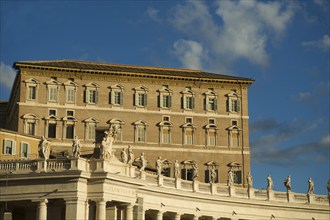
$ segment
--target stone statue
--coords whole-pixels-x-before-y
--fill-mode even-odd
[[[309,185],[307,193],[309,195],[313,194],[314,190],[314,183],[311,177],[308,179],[308,185]]]
[[[140,166],[140,171],[144,171],[146,166],[147,166],[147,160],[145,158],[144,153],[141,153],[141,155],[139,159],[140,159],[141,167]]]
[[[129,165],[133,165],[132,164],[134,160],[134,156],[133,151],[130,145],[128,147],[128,162],[127,162]]]
[[[39,144],[39,153],[42,159],[43,158],[44,160],[48,160],[49,158],[49,143],[43,135],[42,137]]]
[[[81,145],[80,147],[80,142],[77,136],[75,136],[75,138],[73,140],[72,149],[72,153],[73,157],[80,157],[80,151]]]
[[[253,178],[250,172],[249,171],[246,178],[247,180],[248,188],[252,188],[253,182]]]
[[[103,140],[101,145],[103,146],[104,152],[104,157],[107,159],[113,156],[113,151],[112,147],[116,137],[118,130],[117,126],[111,125],[108,131],[105,131],[105,136]]]
[[[122,162],[126,164],[128,162],[128,158],[125,148],[123,148],[121,152],[121,158]]]
[[[215,183],[216,181],[217,175],[215,167],[213,167],[211,168],[210,177],[211,177],[210,180],[211,183]]]
[[[180,178],[180,165],[178,161],[179,160],[175,160],[174,169],[174,177],[176,178]]]
[[[228,177],[227,184],[228,186],[232,186],[234,183],[234,174],[231,168],[228,172]]]
[[[267,181],[268,183],[267,190],[273,190],[273,182],[270,174],[268,174]]]
[[[284,182],[284,186],[285,186],[288,192],[291,191],[291,177],[290,176],[291,175],[287,176]]]
[[[193,181],[196,181],[198,178],[198,168],[196,163],[194,163],[193,166]]]
[[[102,159],[100,158],[105,158],[106,156],[105,157],[106,142],[106,137],[103,137],[103,139],[100,146],[100,153],[99,158]]]
[[[161,160],[161,156],[159,156],[156,162],[157,175],[161,175],[162,171],[162,165],[163,161]]]

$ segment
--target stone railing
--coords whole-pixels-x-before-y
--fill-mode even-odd
[[[37,173],[44,172],[53,172],[72,171],[77,170],[87,172],[108,172],[108,173],[142,179],[146,185],[181,190],[187,192],[194,192],[204,194],[210,194],[219,196],[251,199],[263,201],[273,201],[294,203],[307,204],[329,205],[329,198],[325,195],[317,195],[313,194],[309,195],[291,192],[281,192],[270,190],[261,190],[250,188],[250,189],[234,186],[228,186],[224,184],[204,183],[197,181],[191,181],[163,176],[159,176],[141,171],[137,171],[134,166],[129,166],[118,161],[108,161],[101,159],[92,159],[88,160],[83,158],[66,158],[58,160],[54,159],[44,160],[22,160],[0,161],[0,174],[11,174],[9,175],[33,172]]]

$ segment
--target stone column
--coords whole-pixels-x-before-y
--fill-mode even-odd
[[[89,218],[89,211],[90,207],[89,202],[87,199],[85,202],[85,219],[88,220]]]
[[[162,211],[158,211],[157,214],[157,220],[162,220],[163,218],[163,212]]]
[[[84,200],[80,200],[76,198],[72,198],[74,199],[66,199],[65,201],[66,209],[65,218],[68,219],[84,219],[86,216],[86,201]]]
[[[114,204],[114,206],[108,207],[106,208],[107,214],[106,213],[107,219],[116,220],[117,220],[117,208]]]
[[[133,220],[133,207],[135,207],[131,204],[128,204],[126,207],[126,220]]]
[[[45,199],[41,201],[39,201],[39,202],[37,210],[37,220],[47,220],[47,205],[48,201],[49,200]]]
[[[96,219],[99,220],[105,220],[106,218],[106,201],[102,200],[98,200],[100,201],[96,201]]]
[[[193,216],[193,220],[198,220],[199,218],[199,216],[195,215]]]

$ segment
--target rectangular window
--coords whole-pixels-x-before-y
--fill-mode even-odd
[[[185,118],[186,123],[193,123],[193,119],[190,117],[186,117],[188,118]]]
[[[212,111],[216,110],[216,99],[214,98],[208,98],[207,108],[208,110],[212,110]]]
[[[95,138],[95,124],[89,124],[87,127],[87,139],[94,140]]]
[[[189,180],[192,181],[193,179],[193,170],[192,168],[190,169],[182,169],[181,172],[181,179],[185,180]]]
[[[16,142],[12,140],[6,140],[5,138],[4,143],[3,150],[3,154],[8,155],[15,155],[16,153]]]
[[[165,108],[170,108],[171,106],[171,96],[169,95],[162,95],[162,107]]]
[[[235,120],[232,121],[232,126],[237,126],[238,124],[239,123]]]
[[[49,124],[48,127],[48,138],[56,138],[56,124]]]
[[[169,122],[170,121],[170,117],[168,116],[163,116],[163,121],[165,121]]]
[[[67,116],[74,116],[74,111],[72,110],[67,110]]]
[[[73,139],[74,135],[74,125],[70,124],[69,123],[66,127],[66,139]]]
[[[208,145],[211,146],[215,146],[216,144],[216,138],[215,131],[209,131],[208,136]]]
[[[137,101],[136,99],[137,103],[137,106],[144,106],[144,108],[147,104],[147,94],[143,93],[138,93],[136,94],[137,96]]]
[[[239,112],[240,110],[240,104],[239,100],[231,100],[231,111],[234,112]]]
[[[242,182],[241,171],[234,171],[234,183],[237,184],[241,184]]]
[[[162,143],[165,144],[169,144],[170,142],[170,130],[166,128],[163,128],[162,131]]]
[[[98,101],[98,91],[96,90],[86,90],[86,102],[89,103],[96,104]]]
[[[21,157],[28,158],[30,153],[29,154],[30,149],[29,149],[30,147],[28,143],[22,142],[21,145]]]
[[[238,147],[239,146],[238,141],[239,143],[238,138],[238,133],[234,132],[231,134],[232,146],[233,147]]]
[[[186,96],[185,109],[193,109],[194,107],[194,97],[190,96],[188,96],[187,98]]]
[[[53,115],[56,116],[56,110],[54,109],[50,109],[49,111],[49,115]]]
[[[75,90],[73,88],[69,88],[65,91],[67,91],[66,96],[66,101],[69,102],[73,103],[75,100]]]
[[[50,87],[49,90],[49,101],[52,101],[56,102],[57,100],[57,88],[55,87]]]
[[[27,134],[34,135],[35,133],[35,123],[33,122],[27,122]]]
[[[138,126],[137,129],[137,142],[145,142],[145,127],[143,126]]]
[[[169,177],[170,177],[171,172],[171,168],[169,167],[165,167],[164,169],[163,167],[162,173],[164,176]]]
[[[205,170],[205,183],[210,183],[211,181],[211,174],[212,176],[211,172],[213,172],[209,169],[207,170]],[[217,183],[219,182],[218,173],[219,173],[218,169],[215,169],[215,178],[214,182]]]
[[[36,98],[36,87],[34,86],[29,86],[28,89],[28,99],[31,100],[35,100]]]
[[[211,118],[213,119],[208,119],[208,124],[215,124],[215,119]]]
[[[185,144],[190,145],[194,144],[193,143],[193,131],[191,130],[186,130],[185,133]]]

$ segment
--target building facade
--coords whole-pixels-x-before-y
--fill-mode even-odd
[[[177,69],[72,61],[37,61],[33,62],[16,62],[14,66],[18,72],[8,107],[9,114],[7,128],[23,133],[45,137],[52,142],[52,152],[70,152],[72,140],[76,135],[82,142],[82,154],[90,154],[96,145],[100,144],[104,130],[108,129],[109,125],[116,125],[120,128],[116,140],[117,156],[122,148],[131,145],[137,155],[144,152],[148,161],[155,161],[158,156],[171,161],[195,161],[199,168],[199,175],[205,182],[209,182],[208,168],[204,164],[213,161],[217,164],[218,181],[224,183],[229,169],[233,169],[235,173],[235,184],[244,185],[244,177],[250,170],[250,161],[248,119],[248,87],[253,83],[252,79],[209,73],[196,70]],[[191,169],[188,165],[183,178],[191,179]],[[168,176],[173,176],[173,170],[167,170]],[[149,163],[148,167],[154,167],[154,163]],[[234,163],[238,166],[227,167]]]

